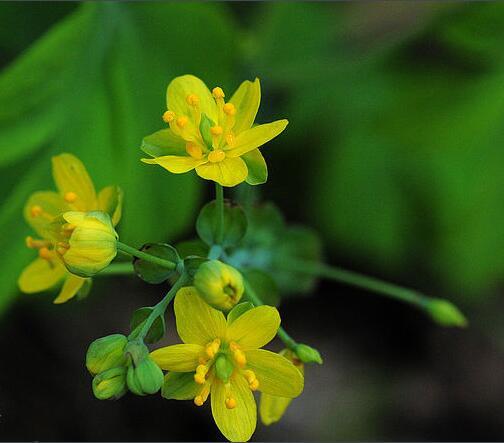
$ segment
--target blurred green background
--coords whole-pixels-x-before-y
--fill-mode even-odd
[[[123,241],[138,246],[146,241],[177,240],[193,235],[192,222],[211,187],[190,175],[177,176],[139,162],[141,137],[161,128],[166,86],[173,77],[190,72],[230,93],[245,79],[261,78],[263,97],[258,122],[287,117],[291,123],[283,135],[263,148],[271,178],[260,190],[264,198],[274,200],[292,222],[301,222],[320,230],[329,261],[454,300],[468,315],[472,327],[465,332],[441,330],[412,309],[335,284],[322,284],[312,298],[285,303],[283,320],[303,339],[323,349],[327,364],[312,371],[303,400],[295,401],[284,424],[258,431],[257,438],[285,440],[386,439],[504,439],[504,417],[500,411],[504,397],[504,334],[502,288],[504,259],[504,3],[382,2],[364,3],[0,3],[0,250],[0,311],[0,343],[14,355],[0,362],[0,434],[15,440],[219,439],[207,416],[187,405],[176,405],[156,399],[129,398],[116,403],[101,403],[91,398],[90,381],[81,367],[86,346],[93,338],[125,328],[133,308],[155,302],[160,290],[128,279],[98,281],[89,300],[53,308],[52,295],[22,296],[16,289],[17,275],[34,255],[23,244],[29,229],[22,219],[22,205],[33,190],[53,188],[49,157],[67,151],[82,158],[99,188],[117,183],[126,191],[125,209],[119,232]],[[30,428],[19,426],[23,421],[34,422]]]

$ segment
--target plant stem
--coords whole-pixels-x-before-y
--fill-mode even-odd
[[[158,265],[165,268],[173,270],[177,267],[177,263],[167,260],[155,256],[136,249],[123,243],[118,241],[117,244],[117,249],[121,251],[130,255],[138,258]]]
[[[156,304],[151,312],[147,318],[144,322],[142,328],[138,334],[137,339],[143,340],[149,331],[153,323],[159,316],[163,316],[169,304],[173,299],[180,288],[186,283],[187,279],[186,274],[183,274],[174,284],[168,292],[161,301]]]
[[[295,272],[308,274],[314,276],[321,277],[340,282],[356,287],[368,290],[421,308],[425,308],[430,302],[432,298],[414,290],[390,283],[338,267],[330,266],[323,263],[319,263],[306,261],[284,261],[277,264],[287,271],[287,269]]]
[[[131,263],[132,262],[119,262],[117,263],[112,263],[107,267],[101,271],[98,275],[127,275],[135,273]]]
[[[286,347],[295,352],[296,348],[298,344],[286,331],[283,327],[279,327],[277,332],[277,336],[282,340]],[[244,280],[245,290],[245,295],[254,305],[259,306],[264,304],[257,294],[252,288],[247,280]]]
[[[222,243],[224,235],[224,197],[223,188],[218,182],[215,185],[216,194],[217,216],[217,227],[216,240],[216,244],[220,245]]]

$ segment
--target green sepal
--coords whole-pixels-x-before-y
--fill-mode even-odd
[[[238,304],[229,312],[227,316],[227,320],[228,324],[230,324],[243,314],[254,307],[254,305],[250,302],[243,302]]]
[[[114,367],[122,366],[126,364],[126,357],[124,353],[125,348],[128,342],[127,338],[123,335],[119,334],[114,334],[99,338],[93,341],[88,348],[86,355],[86,367],[91,374],[95,375]]]
[[[141,340],[133,339],[130,334],[129,341],[123,352],[129,357],[128,363],[134,365],[132,366],[137,366],[142,361],[149,356],[149,351],[146,345]]]
[[[98,400],[111,400],[120,398],[127,392],[126,381],[126,374],[127,370],[124,366],[112,368],[100,373],[93,378],[92,385],[93,393]]]
[[[209,247],[203,241],[199,239],[193,239],[191,240],[187,240],[176,244],[176,248],[180,256],[184,259],[188,257],[193,256],[206,257],[209,251]]]
[[[205,143],[208,149],[212,149],[213,141],[212,135],[209,129],[215,125],[213,121],[204,113],[201,114],[201,119],[199,127],[203,140]]]
[[[153,307],[143,307],[136,310],[133,315],[131,320],[130,327],[132,332],[130,335],[130,339],[134,339],[138,334],[142,328],[144,323],[150,315],[153,310]],[[160,314],[153,322],[149,330],[143,340],[148,343],[154,343],[160,340],[165,334],[166,326],[164,316]]]
[[[135,370],[134,366],[129,366],[127,370],[127,378],[126,376],[128,390],[129,389],[134,395],[144,396],[145,395],[139,382],[135,374]]]
[[[164,399],[187,400],[192,399],[197,396],[201,389],[201,385],[197,384],[194,380],[194,373],[191,372],[185,373],[170,372],[165,375],[161,394]]]
[[[192,278],[196,273],[201,265],[207,261],[209,260],[206,258],[195,256],[190,256],[185,259],[184,260],[184,270],[186,274]]]
[[[224,205],[223,232],[224,233],[221,245],[224,248],[237,245],[245,235],[247,230],[247,218],[243,209],[239,206],[232,206],[226,201]],[[218,214],[216,201],[212,201],[204,206],[200,212],[196,224],[196,229],[199,236],[206,244],[210,246],[216,243],[219,214]]]
[[[185,142],[179,137],[173,134],[173,132],[169,129],[163,129],[144,137],[142,141],[141,150],[152,157],[159,157],[169,155],[186,155]]]
[[[76,297],[79,301],[84,299],[87,298],[90,293],[92,288],[93,282],[91,278],[86,278],[83,284],[76,294]]]
[[[159,265],[135,257],[133,261],[133,266],[137,276],[148,283],[155,284],[161,283],[167,280],[171,277],[176,274],[176,269],[171,270]],[[181,261],[176,249],[172,246],[164,243],[147,243],[140,249],[142,251],[159,258],[173,262],[176,264]]]
[[[164,375],[162,371],[151,358],[147,356],[135,366],[134,364],[128,368],[127,377],[127,383],[129,388],[134,394],[139,395],[153,394],[159,391],[163,385]]]
[[[280,295],[278,286],[273,278],[268,273],[258,269],[249,269],[242,271],[243,276],[264,304],[272,306],[278,306],[280,303]]]

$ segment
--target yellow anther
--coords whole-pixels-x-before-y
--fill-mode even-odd
[[[208,357],[204,356],[200,356],[198,359],[199,364],[202,365],[206,365],[206,364],[208,361]]]
[[[219,87],[215,87],[214,89],[213,87],[212,93],[213,97],[217,99],[224,98],[225,96],[224,91]]]
[[[214,126],[210,128],[211,135],[218,136],[222,135],[223,131],[223,128],[220,126]]]
[[[194,404],[197,406],[202,406],[204,403],[203,397],[200,395],[199,395],[194,398]]]
[[[34,218],[39,216],[44,212],[41,206],[37,205],[35,205],[30,208],[30,213],[33,218],[34,216]]]
[[[201,147],[193,143],[187,143],[186,148],[186,152],[193,158],[197,160],[201,159],[203,157],[203,153]]]
[[[259,385],[259,381],[256,379],[251,383],[249,383],[249,387],[252,391],[256,391],[258,389]]]
[[[219,351],[221,342],[220,339],[216,339],[214,340],[206,346],[206,353],[209,358],[213,358],[217,353]]]
[[[25,243],[28,248],[34,248],[34,241],[33,237],[29,236],[28,235],[25,239]]]
[[[162,117],[163,121],[167,123],[168,123],[172,122],[175,118],[175,113],[172,111],[165,111]]]
[[[255,373],[251,370],[246,370],[242,372],[244,373],[243,374],[249,384],[250,384],[256,380],[256,377]]]
[[[233,352],[239,349],[239,345],[235,342],[230,342],[229,347],[232,352]]]
[[[68,203],[74,203],[77,199],[78,197],[76,193],[69,191],[71,192],[66,192],[64,195],[64,200]]]
[[[43,259],[48,260],[51,258],[51,252],[47,247],[43,247],[39,249],[39,257]]]
[[[186,102],[191,106],[195,106],[199,104],[199,97],[195,94],[189,94],[186,98]]]
[[[203,364],[199,364],[196,369],[196,373],[204,375],[208,372],[208,366],[207,366]]]
[[[58,249],[57,247],[57,253],[62,256],[68,251],[68,249],[63,247],[59,247]]]
[[[225,399],[225,405],[227,409],[234,409],[237,405],[237,403],[235,399],[231,397],[229,397]]]
[[[231,103],[227,103],[223,105],[223,110],[226,115],[228,115],[232,116],[236,114],[236,110],[235,106]]]
[[[204,384],[206,380],[205,375],[200,373],[195,373],[194,376],[194,381],[198,384]]]
[[[208,158],[209,162],[216,163],[223,161],[225,158],[225,153],[223,150],[219,149],[212,151],[208,154]]]
[[[183,128],[187,125],[188,121],[188,118],[186,116],[182,116],[178,118],[176,122],[179,128]]]
[[[233,134],[231,133],[227,133],[225,137],[226,142],[229,147],[234,147],[235,139]]]
[[[243,367],[246,363],[246,358],[244,353],[240,350],[236,350],[233,354],[234,359],[239,366]]]

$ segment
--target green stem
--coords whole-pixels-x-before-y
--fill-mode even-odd
[[[117,263],[112,263],[107,267],[101,271],[98,275],[127,275],[135,273],[131,263],[132,262],[119,262]]]
[[[215,186],[216,194],[217,216],[217,224],[216,243],[220,245],[222,243],[224,235],[224,197],[223,188],[220,184],[216,183]]]
[[[143,324],[142,328],[138,334],[136,338],[142,341],[149,331],[153,323],[159,316],[163,316],[169,304],[173,299],[180,288],[187,282],[187,277],[184,273],[174,284],[162,300],[156,304],[151,312]]]
[[[283,327],[280,327],[277,332],[277,336],[282,340],[286,347],[295,352],[296,348],[298,344],[286,331]],[[245,290],[245,294],[246,298],[256,306],[259,306],[264,304],[257,294],[250,285],[247,280],[244,280]]]
[[[177,263],[157,257],[152,255],[136,249],[123,243],[118,241],[117,244],[117,248],[118,250],[138,258],[158,265],[165,268],[173,270],[177,268]]]
[[[432,298],[414,290],[390,283],[341,268],[327,265],[323,263],[318,263],[306,261],[285,261],[277,264],[284,269],[307,274],[314,276],[321,277],[340,282],[356,287],[368,290],[421,308],[425,308],[430,302]]]

